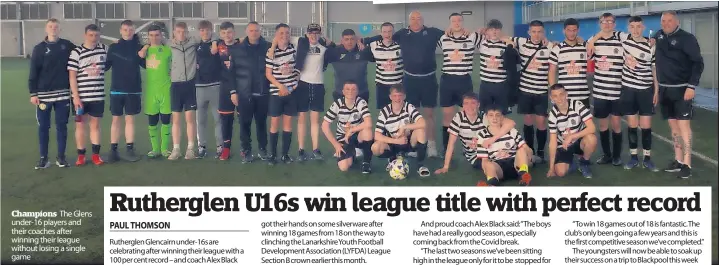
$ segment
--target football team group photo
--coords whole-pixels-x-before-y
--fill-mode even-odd
[[[500,19],[488,17],[482,28],[465,27],[465,15],[459,12],[445,14],[446,25],[425,25],[422,12],[409,12],[406,24],[380,23],[378,35],[361,34],[354,28],[342,29],[331,38],[322,24],[302,25],[302,36],[292,38],[294,27],[283,23],[268,25],[252,21],[236,29],[237,23],[200,20],[162,26],[155,23],[141,29],[131,20],[122,21],[116,29],[87,24],[81,43],[62,38],[63,21],[51,18],[45,21],[45,38],[33,47],[27,77],[28,97],[37,121],[37,145],[24,150],[38,153],[38,161],[12,161],[39,172],[70,170],[77,174],[89,169],[99,178],[112,171],[130,170],[140,164],[169,169],[188,162],[194,170],[206,172],[196,178],[214,178],[216,168],[239,172],[251,167],[256,178],[265,178],[279,171],[290,179],[312,174],[336,176],[357,171],[356,178],[439,179],[471,174],[471,180],[454,184],[471,186],[534,185],[538,179],[580,178],[589,179],[608,177],[604,168],[621,168],[620,178],[652,173],[656,178],[673,179],[676,185],[692,177],[694,100],[705,65],[696,36],[680,28],[680,14],[669,10],[661,14],[661,29],[650,34],[641,16],[617,16],[607,12],[596,18],[600,28],[585,39],[579,36],[580,19],[562,19],[562,40],[548,40],[544,22],[537,20],[528,23],[528,33],[510,35]],[[121,38],[105,45],[100,36],[107,30],[120,31]],[[669,128],[669,142],[656,141],[656,127]],[[657,160],[654,149],[660,144],[667,152]],[[617,28],[618,20],[626,20],[627,28]],[[321,167],[308,173],[302,167]]]

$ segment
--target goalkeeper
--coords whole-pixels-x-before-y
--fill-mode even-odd
[[[148,116],[149,126],[149,132],[152,148],[152,150],[146,155],[150,158],[156,158],[162,156],[168,157],[170,154],[169,146],[170,142],[171,120],[170,90],[171,84],[170,71],[172,56],[170,47],[162,44],[162,32],[160,26],[152,25],[148,30],[148,39],[150,46],[140,51],[140,57],[146,57],[146,83],[144,107],[145,111]],[[158,124],[161,123],[160,130],[160,137],[158,137]]]

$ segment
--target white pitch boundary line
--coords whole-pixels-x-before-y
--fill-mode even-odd
[[[691,152],[692,154],[700,159],[713,165],[719,167],[719,162],[705,155],[700,153],[693,150]],[[669,138],[663,137],[663,136],[652,131],[652,135],[658,139],[668,144],[673,147],[673,142],[668,139]],[[621,120],[623,123],[628,125],[628,123],[624,117],[622,117]],[[595,106],[591,105],[592,109],[595,108],[593,107]]]
[[[715,166],[719,166],[719,162],[705,155],[700,153],[693,150],[691,151],[692,155],[693,155],[704,161],[712,164]],[[658,134],[653,131],[652,130],[652,135],[658,139],[672,146],[673,146],[673,142],[669,140],[669,139]],[[621,119],[623,123],[628,124],[625,118]]]

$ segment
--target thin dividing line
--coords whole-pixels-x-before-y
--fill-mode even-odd
[[[143,230],[139,229],[141,230],[109,230],[109,232],[119,232],[140,233],[138,232],[147,233],[161,232],[170,233],[224,233],[246,233],[251,231],[249,230]]]

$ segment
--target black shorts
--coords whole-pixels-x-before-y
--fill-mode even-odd
[[[110,94],[110,111],[112,116],[135,115],[139,114],[141,111],[141,104],[142,106],[141,98],[141,94]]]
[[[180,82],[173,82],[171,85],[171,111],[174,112],[192,111],[197,109],[196,91],[195,80]]]
[[[86,114],[90,116],[99,118],[103,117],[104,112],[105,108],[105,101],[103,100],[101,101],[82,102],[83,108],[82,106],[83,112],[83,114]],[[72,112],[76,117],[77,112],[76,107],[75,109],[74,104],[70,104],[72,105]]]
[[[381,158],[388,158],[397,156],[401,154],[404,154],[415,151],[413,147],[411,145],[411,138],[412,134],[410,131],[410,133],[407,137],[407,144],[403,145],[392,144],[388,144],[389,148],[389,150],[385,150],[384,153],[379,156]]]
[[[342,145],[343,149],[343,153],[337,159],[338,162],[349,158],[353,158],[356,156],[356,152],[355,148],[357,148],[359,143],[358,136],[357,132],[350,137],[350,138],[348,143],[340,141],[341,146]]]
[[[462,106],[462,97],[469,92],[473,92],[473,87],[471,75],[458,75],[442,74],[440,80],[439,99],[441,108],[442,107]]]
[[[507,109],[509,106],[508,100],[509,94],[509,87],[507,87],[506,82],[507,81],[499,83],[483,82],[480,85],[479,97],[480,99],[480,110],[485,111],[490,105],[494,105],[505,111],[504,114],[508,113]]]
[[[368,103],[369,103],[369,99],[370,97],[369,91],[365,91],[367,92],[360,92],[358,95],[358,97],[364,100]],[[333,100],[335,101],[343,96],[342,94],[337,92],[333,92]]]
[[[517,170],[515,167],[515,159],[516,158],[512,157],[511,158],[507,158],[495,161],[493,162],[498,164],[501,170],[503,175],[502,179],[515,179],[519,177]]]
[[[581,155],[584,153],[581,149],[581,139],[579,139],[569,146],[569,148],[565,150],[565,149],[561,147],[561,145],[558,147],[556,151],[555,164],[563,163],[567,164],[571,164],[574,160],[574,155]]]
[[[324,112],[324,103],[325,89],[324,84],[310,84],[303,81],[299,81],[296,89],[292,92],[292,96],[294,96],[297,103],[297,112],[306,112],[310,111],[319,112]]]
[[[518,97],[518,113],[528,115],[526,114],[544,116],[548,116],[548,109],[549,103],[548,93],[536,94],[520,91]]]
[[[432,74],[427,76],[411,76],[404,73],[403,84],[406,95],[406,101],[418,108],[432,108],[436,107],[437,103],[438,84],[437,83],[436,75]]]
[[[376,83],[376,107],[377,109],[381,109],[386,106],[390,104],[391,101],[389,97],[391,85],[379,83]]]
[[[693,116],[693,100],[684,100],[684,94],[687,88],[673,87],[666,87],[660,86],[659,95],[659,104],[661,107],[661,112],[664,119],[691,120]]]
[[[622,111],[621,102],[619,99],[615,100],[609,100],[594,98],[593,107],[593,116],[598,119],[603,119],[608,117],[611,115],[618,116],[622,116]]]
[[[624,115],[629,115],[652,116],[654,113],[654,109],[653,100],[654,88],[638,89],[626,87],[622,87],[622,94],[620,98],[621,114]]]
[[[269,101],[269,109],[268,113],[270,117],[279,117],[284,115],[293,117],[297,115],[297,106],[296,101],[292,94],[283,97],[275,95],[271,95]]]

